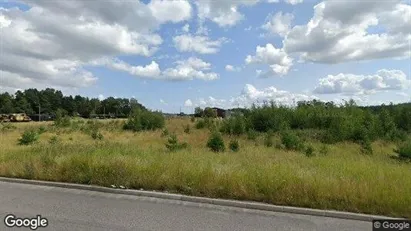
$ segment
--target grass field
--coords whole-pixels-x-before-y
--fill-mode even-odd
[[[411,218],[411,164],[393,159],[395,144],[379,141],[372,144],[374,151],[373,155],[365,155],[361,153],[359,145],[352,143],[340,143],[328,146],[328,152],[319,153],[318,150],[325,148],[317,141],[310,141],[315,149],[315,156],[309,158],[302,153],[263,146],[263,136],[259,137],[257,141],[247,140],[245,136],[239,138],[240,148],[239,152],[233,152],[228,149],[222,153],[214,153],[207,149],[206,145],[210,132],[206,129],[195,129],[190,119],[168,119],[166,125],[170,132],[175,132],[180,140],[190,144],[187,149],[170,153],[166,148],[167,137],[162,137],[162,130],[136,133],[121,130],[121,121],[106,121],[100,130],[104,137],[102,140],[94,140],[87,131],[76,128],[55,128],[48,122],[14,124],[17,128],[0,132],[0,176],[90,184],[109,186],[113,184],[136,189],[157,190],[182,193],[190,195],[258,201],[274,204],[367,213]],[[16,144],[19,138],[26,129],[37,129],[41,127],[46,129],[36,144],[26,146]],[[189,123],[191,127],[190,134],[185,133],[183,126]],[[225,136],[226,146],[232,138]],[[280,138],[275,137],[275,143]]]

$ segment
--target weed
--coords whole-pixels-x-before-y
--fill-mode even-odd
[[[39,135],[36,131],[30,130],[24,132],[21,137],[18,141],[19,145],[29,145],[34,143],[38,141],[39,137]]]

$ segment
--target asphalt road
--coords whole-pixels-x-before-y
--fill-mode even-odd
[[[49,226],[45,228],[40,228],[36,230],[85,230],[89,231],[102,230],[176,230],[180,231],[191,230],[242,230],[246,231],[257,230],[276,230],[280,231],[297,230],[339,230],[355,231],[360,230],[372,230],[371,222],[356,221],[322,217],[281,213],[267,212],[187,202],[114,194],[62,188],[0,182],[0,215],[1,219],[0,230],[31,230],[27,228],[9,228],[5,226],[4,219],[7,214],[13,214],[21,218],[39,215],[48,219]]]

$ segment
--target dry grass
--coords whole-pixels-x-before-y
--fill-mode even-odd
[[[107,186],[114,184],[132,188],[152,190],[164,190],[192,195],[260,201],[276,204],[377,214],[411,218],[411,165],[392,159],[394,144],[379,142],[373,143],[374,155],[361,155],[359,146],[351,143],[342,143],[331,146],[328,155],[320,155],[316,150],[316,156],[309,158],[301,153],[268,148],[263,145],[262,137],[256,142],[240,138],[240,152],[212,153],[205,147],[209,134],[207,130],[196,130],[193,123],[185,119],[173,119],[167,121],[167,127],[170,133],[175,132],[180,140],[190,143],[188,149],[170,153],[165,147],[166,137],[161,137],[162,131],[134,133],[113,129],[102,129],[103,141],[93,140],[90,135],[78,130],[51,128],[49,123],[37,123],[17,124],[17,130],[0,133],[0,175],[3,176],[102,185]],[[17,146],[17,140],[22,132],[27,129],[37,129],[41,126],[46,126],[48,131],[41,135],[40,141],[32,146]],[[183,133],[183,125],[191,124],[191,134]],[[49,144],[50,138],[57,135],[61,141],[56,144]],[[313,141],[314,147],[318,150],[321,145]],[[225,137],[226,145],[231,137]]]

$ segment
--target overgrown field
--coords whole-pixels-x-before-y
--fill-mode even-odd
[[[273,204],[348,211],[411,218],[411,165],[409,161],[401,159],[394,151],[397,147],[398,142],[379,139],[370,142],[371,153],[364,150],[364,144],[351,141],[342,141],[327,145],[315,138],[316,129],[291,130],[288,134],[280,131],[263,133],[248,131],[234,136],[225,131],[230,126],[215,122],[213,126],[207,125],[204,119],[193,120],[178,118],[165,120],[165,129],[157,129],[140,121],[146,121],[139,117],[125,126],[126,120],[95,121],[89,120],[61,120],[57,123],[38,122],[4,125],[0,134],[0,176],[101,185],[103,186],[120,185],[135,189],[157,190],[182,193],[190,195],[259,201]],[[213,133],[215,139],[209,139]],[[224,143],[218,139],[222,136]],[[222,135],[217,130],[224,131]]]

